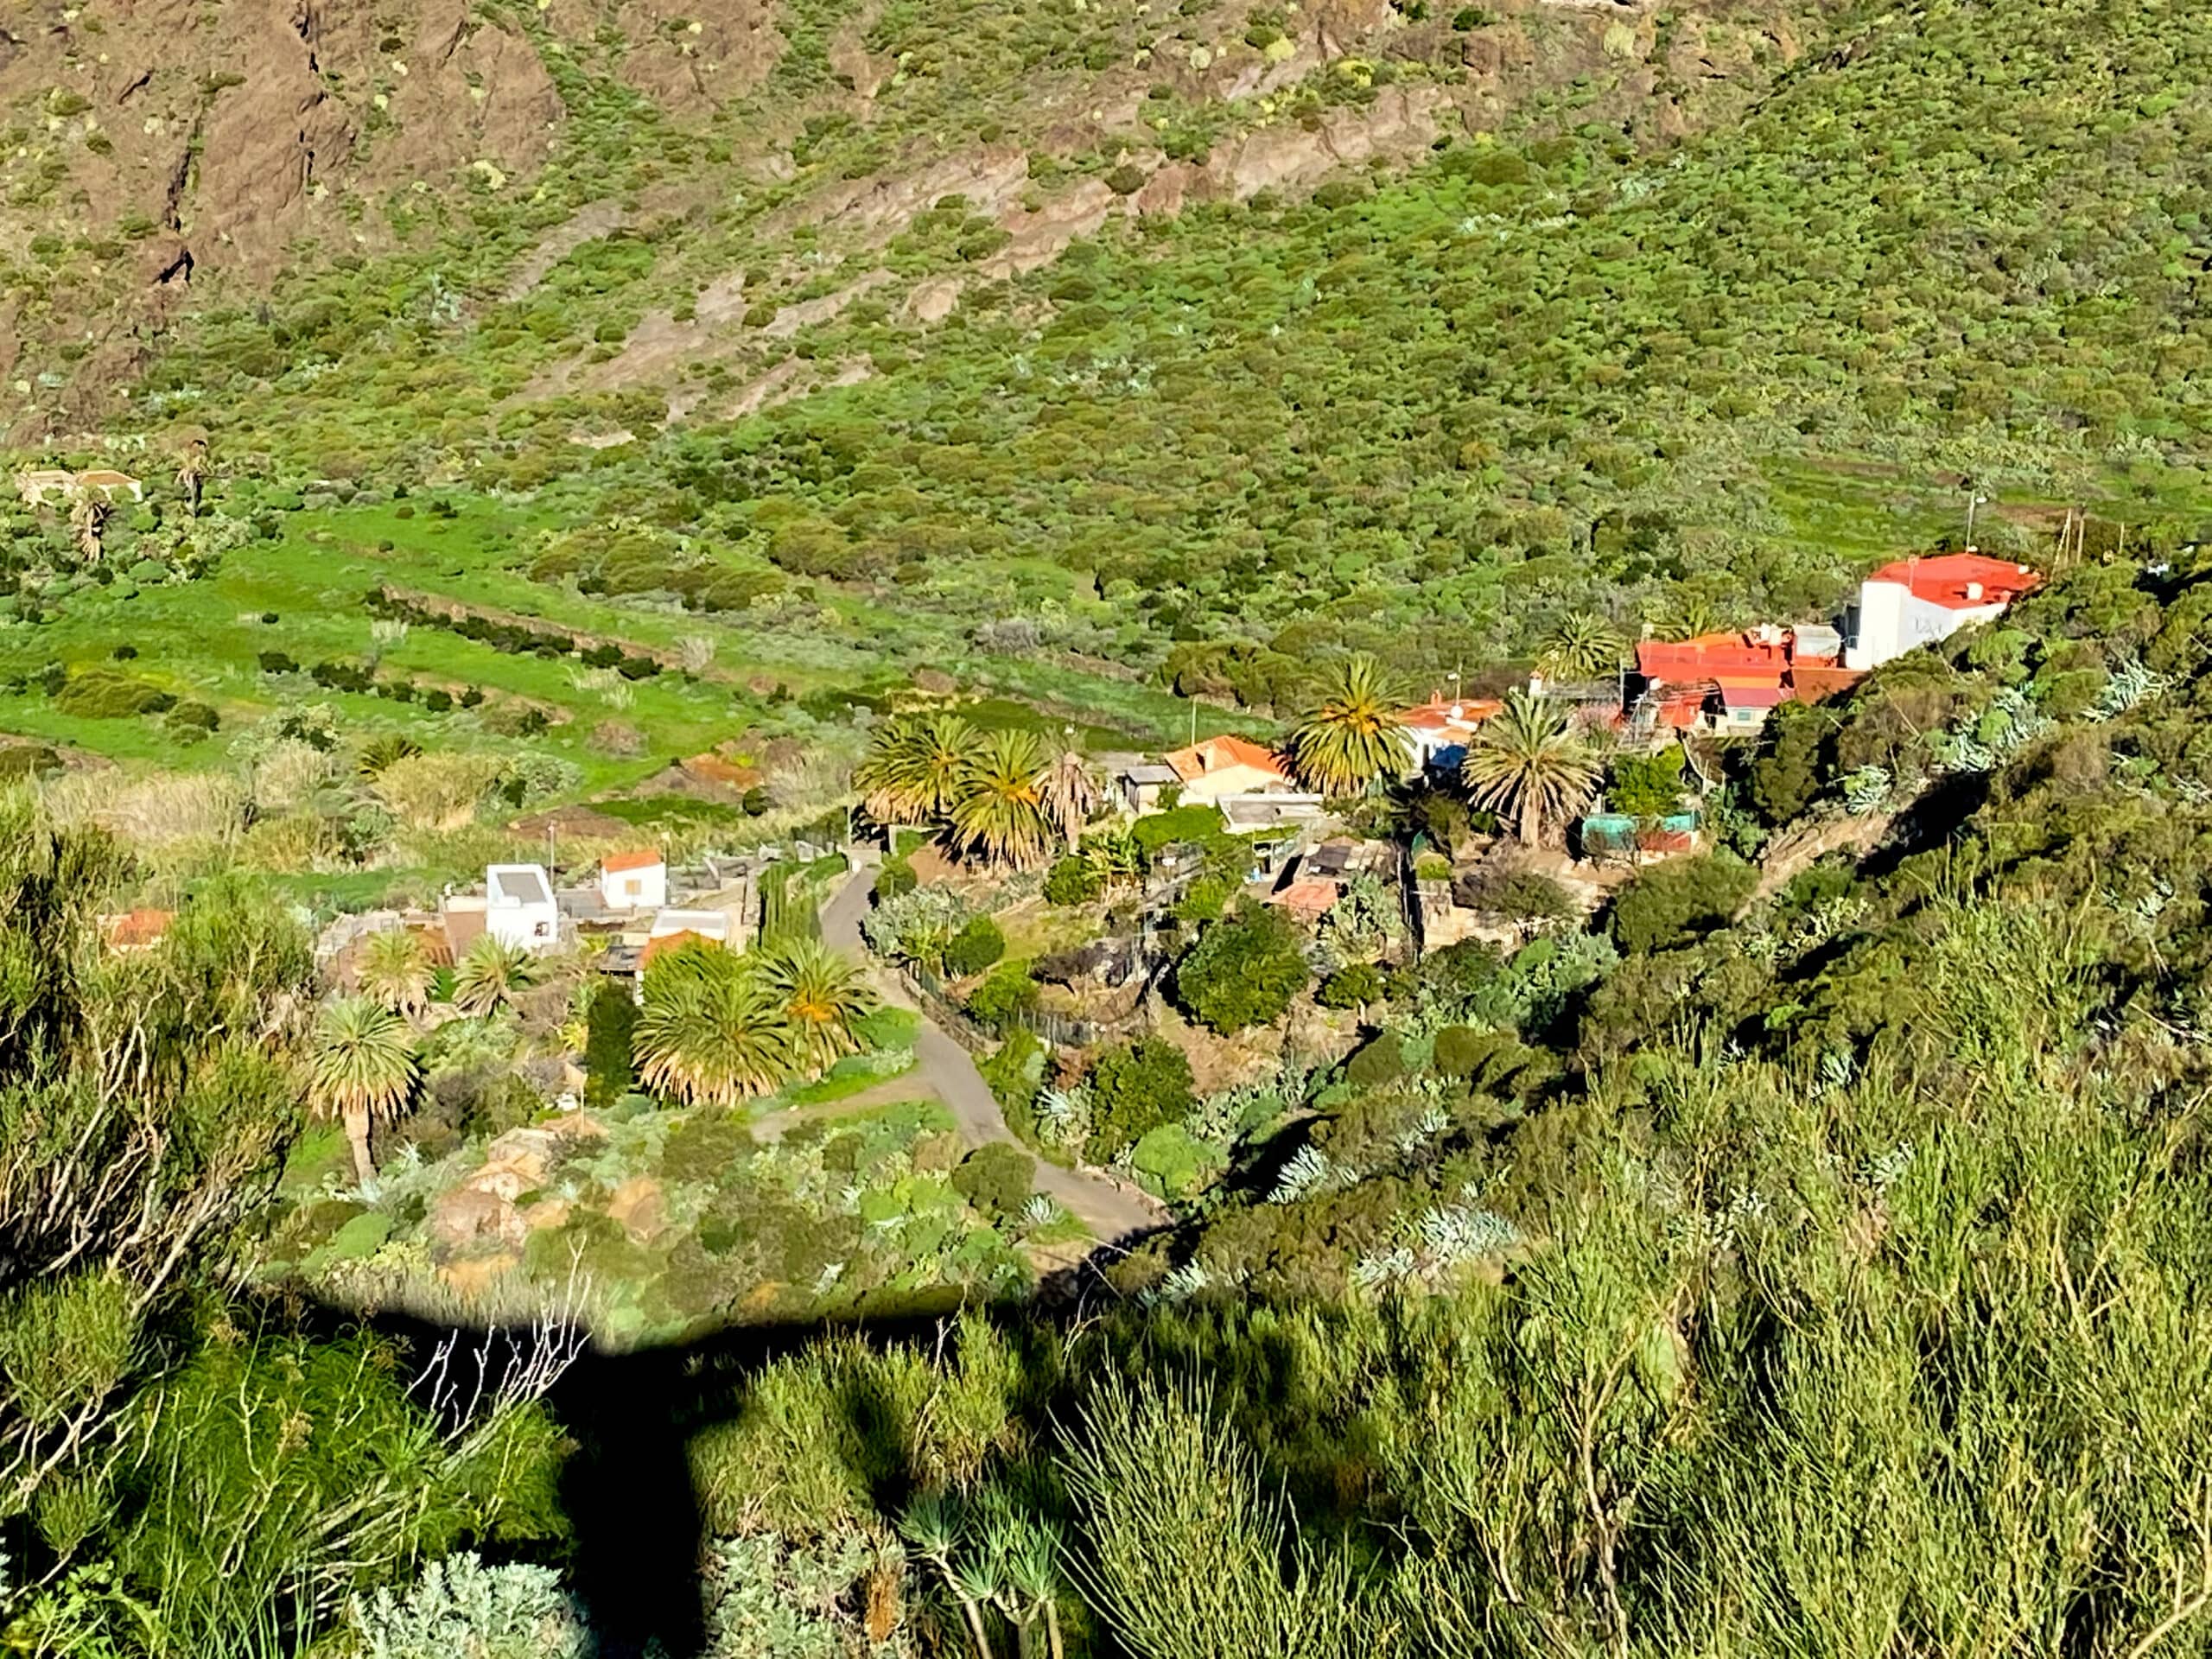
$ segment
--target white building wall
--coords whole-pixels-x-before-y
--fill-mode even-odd
[[[2000,616],[2006,607],[2002,601],[1958,609],[1916,598],[1903,583],[1868,582],[1862,582],[1855,635],[1845,655],[1845,666],[1856,670],[1872,669],[1910,650],[1943,639],[1963,626]]]
[[[614,871],[602,870],[600,882],[602,903],[611,910],[658,909],[667,904],[667,870],[664,863],[639,868]]]
[[[553,898],[550,880],[543,868],[532,865],[490,866],[486,873],[486,930],[491,936],[511,946],[533,951],[550,950],[559,943],[560,920],[557,903]],[[524,892],[543,896],[521,897]]]

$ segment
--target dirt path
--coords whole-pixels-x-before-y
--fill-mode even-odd
[[[861,865],[822,910],[823,939],[866,966],[876,991],[888,1002],[916,1012],[922,1018],[916,1044],[917,1066],[907,1080],[918,1080],[948,1108],[963,1137],[973,1147],[994,1141],[1020,1146],[1006,1125],[998,1103],[966,1050],[928,1018],[890,976],[880,971],[866,951],[858,927],[867,907],[874,869]],[[1111,1243],[1160,1228],[1170,1218],[1166,1208],[1143,1192],[1099,1171],[1064,1169],[1039,1160],[1034,1184],[1085,1224],[1102,1243]]]

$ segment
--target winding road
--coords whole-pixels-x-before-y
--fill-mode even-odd
[[[949,1109],[962,1136],[973,1147],[994,1141],[1021,1147],[1006,1124],[1000,1105],[965,1048],[931,1020],[893,976],[883,971],[864,946],[859,923],[868,911],[874,868],[859,863],[841,889],[821,908],[823,940],[864,966],[877,993],[887,1002],[916,1013],[921,1020],[916,1044],[917,1070],[922,1080]],[[1101,1243],[1110,1244],[1159,1229],[1171,1218],[1166,1208],[1140,1190],[1102,1172],[1085,1168],[1068,1169],[1039,1160],[1036,1167],[1035,1189],[1055,1198],[1090,1229]]]

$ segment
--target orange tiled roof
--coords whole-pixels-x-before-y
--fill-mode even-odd
[[[641,970],[663,955],[690,944],[712,945],[715,942],[692,930],[683,930],[650,939],[643,948],[639,958],[639,967]]]
[[[1249,740],[1225,734],[1166,754],[1163,759],[1185,783],[1233,766],[1247,766],[1284,779],[1287,776],[1280,760],[1270,750]]]
[[[2006,604],[2041,583],[2041,575],[2025,565],[1967,552],[1897,561],[1872,573],[1870,582],[1907,587],[1915,599],[1950,609],[1967,609],[1990,604]]]
[[[1434,698],[1428,702],[1401,711],[1396,717],[1402,726],[1426,731],[1448,730],[1475,726],[1501,712],[1503,705],[1497,700],[1471,698],[1453,699]]]
[[[1269,895],[1268,901],[1300,916],[1313,918],[1324,914],[1334,906],[1340,895],[1338,887],[1333,880],[1318,878],[1306,878],[1293,881],[1275,893]]]
[[[608,854],[601,859],[602,870],[607,873],[617,873],[658,867],[664,862],[663,855],[657,849],[643,849]]]

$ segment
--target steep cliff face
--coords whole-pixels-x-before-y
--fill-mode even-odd
[[[1115,213],[1174,214],[1187,201],[1310,189],[1332,173],[1411,162],[1438,137],[1497,128],[1572,88],[1573,118],[1659,142],[1756,95],[1796,53],[1799,29],[1835,0],[1716,0],[1677,9],[1521,0],[1452,12],[1435,0],[1086,6],[1101,49],[1033,48],[1014,79],[948,94],[978,73],[961,60],[1040,24],[970,0],[909,16],[872,5],[827,16],[812,0],[29,0],[0,23],[0,403],[18,433],[67,429],[111,408],[187,308],[259,302],[291,273],[417,245],[473,199],[531,200],[547,170],[651,151],[587,212],[634,223],[639,200],[677,200],[679,213],[805,168],[793,149],[828,126],[871,136],[875,165],[828,173],[790,223],[830,219],[832,235],[880,242],[945,194],[963,193],[1000,217],[1011,242],[982,274],[1040,264]],[[1363,106],[1313,105],[1315,85],[1371,62],[1403,63],[1412,77]],[[1096,170],[1044,188],[1030,161],[1103,155],[1140,169],[1141,189],[1109,193]],[[1203,151],[1144,142],[1160,110],[1197,111],[1217,129]],[[988,180],[943,181],[946,168],[971,168],[978,138],[998,163]],[[950,303],[949,280],[914,315]]]

